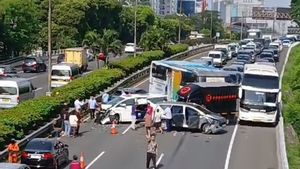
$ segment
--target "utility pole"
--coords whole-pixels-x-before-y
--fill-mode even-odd
[[[134,57],[136,57],[136,53],[137,39],[137,0],[135,0],[135,6],[134,21]]]
[[[276,16],[277,13],[276,8],[274,8],[273,13],[273,18],[274,16],[273,20],[272,33],[272,37],[276,36],[275,35],[275,25],[277,14]]]
[[[210,15],[211,19],[210,31],[210,35],[211,43],[213,42],[212,37],[213,39],[213,18],[212,20],[213,16],[213,0],[211,0],[211,12],[210,10],[211,17]]]
[[[52,12],[52,6],[51,1],[53,0],[47,0],[49,1],[48,4],[48,91],[50,95],[51,89],[51,77],[52,61],[52,50],[51,46],[52,42],[50,41],[52,41],[51,37],[52,39],[51,31],[52,25],[51,21],[52,22],[51,14]]]
[[[244,12],[242,12],[241,23],[240,37],[240,40],[243,40],[243,30],[244,16]]]
[[[182,10],[182,0],[180,0],[180,9],[179,20],[179,24],[178,37],[178,43],[182,42],[181,41],[181,24]]]

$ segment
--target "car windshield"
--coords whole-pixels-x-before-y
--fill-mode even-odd
[[[283,43],[290,43],[290,41],[286,40],[284,40]]]
[[[236,49],[236,47],[232,45],[233,46],[229,46],[230,51],[235,51]]]
[[[68,70],[52,70],[52,71],[51,75],[54,76],[70,76],[70,71]]]
[[[276,45],[269,45],[269,48],[274,49],[278,49],[278,46]]]
[[[108,103],[107,101],[107,104],[112,105],[114,105],[118,103],[123,100],[125,99],[123,97],[115,96],[117,97],[113,97]]]
[[[36,141],[30,141],[26,146],[25,150],[30,150],[45,151],[51,151],[53,147],[53,145],[51,141],[44,141],[38,140]]]
[[[209,54],[209,57],[216,58],[220,58],[220,54]]]

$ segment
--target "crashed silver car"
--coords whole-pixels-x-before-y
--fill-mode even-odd
[[[197,104],[192,103],[180,102],[159,102],[161,103],[157,103],[157,107],[155,109],[155,114],[161,113],[164,114],[164,112],[168,106],[171,110],[172,116],[172,126],[175,127],[185,128],[192,129],[200,129],[203,133],[208,134],[216,134],[223,130],[226,126],[226,119],[220,115],[212,112],[208,110],[204,107]]]

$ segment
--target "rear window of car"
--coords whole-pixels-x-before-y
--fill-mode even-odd
[[[32,150],[48,151],[51,151],[53,146],[52,142],[48,141],[30,141],[27,145],[25,149]]]
[[[70,76],[70,71],[68,70],[52,70],[52,71],[51,75],[54,76]]]
[[[34,62],[37,60],[33,58],[27,58],[23,61],[26,63],[29,63]]]
[[[17,95],[17,88],[13,87],[0,87],[0,95]]]

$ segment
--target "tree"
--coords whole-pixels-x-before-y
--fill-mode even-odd
[[[162,28],[155,26],[154,26],[148,30],[149,31],[144,32],[141,38],[140,45],[143,48],[147,50],[162,50],[166,47],[167,43],[171,40],[170,39],[168,35],[168,32]]]
[[[195,26],[193,22],[190,18],[191,17],[184,16],[172,15],[168,15],[164,18],[167,19],[171,19],[176,20],[177,24],[178,22],[178,28],[177,26],[175,33],[176,31],[176,37],[178,37],[178,33],[179,25],[181,26],[181,39],[183,39],[189,35],[191,31],[195,29]]]
[[[210,37],[211,33],[212,32],[208,29],[204,28],[201,30],[202,35],[203,33],[205,37]]]
[[[39,29],[41,29],[39,19],[40,15],[38,11],[38,6],[31,0],[11,0],[5,7],[1,9],[4,13],[3,12],[4,35],[5,36],[4,41],[6,53],[12,52],[13,54],[17,55],[21,52],[30,52],[32,49],[37,47],[37,42]]]
[[[212,32],[213,38],[216,34],[216,32],[220,32],[222,38],[224,35],[224,29],[223,24],[221,19],[219,19],[219,13],[216,11],[206,11],[195,15],[191,17],[191,19],[193,22],[197,31],[199,31],[203,29],[206,29],[211,30],[211,27],[212,25]],[[211,21],[213,24],[211,25]]]
[[[104,29],[102,34],[97,33],[94,29],[94,31],[90,31],[85,34],[85,37],[83,41],[82,40],[82,44],[87,46],[91,48],[95,52],[93,53],[103,52],[107,57],[109,53],[112,53],[116,55],[122,53],[122,42],[117,38],[119,38],[119,34],[115,30],[105,29]],[[108,57],[105,63],[108,64]]]
[[[300,25],[300,0],[292,0],[291,3],[291,16],[295,22],[299,25]]]

